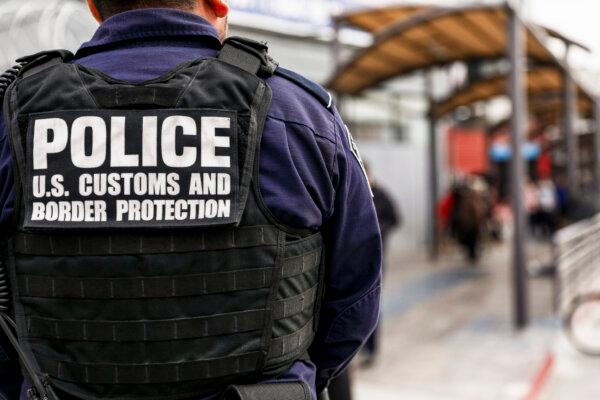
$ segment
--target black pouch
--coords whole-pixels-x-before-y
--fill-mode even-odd
[[[222,400],[311,400],[310,391],[306,384],[298,382],[292,383],[285,383],[265,384],[230,386],[225,393]]]

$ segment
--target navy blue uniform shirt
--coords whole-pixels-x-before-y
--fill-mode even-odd
[[[370,190],[359,163],[351,150],[349,136],[337,111],[331,112],[312,95],[296,84],[282,77],[274,76],[267,81],[273,92],[273,100],[268,115],[261,145],[260,186],[266,204],[280,221],[293,227],[323,230],[325,239],[326,259],[325,295],[316,339],[310,351],[311,361],[298,361],[279,381],[304,381],[311,387],[315,398],[316,388],[322,389],[330,379],[343,370],[374,329],[379,311],[381,260],[381,240]],[[103,23],[90,41],[84,44],[76,55],[75,62],[122,80],[140,82],[158,77],[183,62],[201,57],[217,56],[220,44],[216,30],[201,17],[180,11],[163,9],[146,9],[127,12],[112,17]],[[0,223],[8,221],[13,211],[14,187],[11,155],[4,124],[0,118]],[[6,362],[0,347],[0,393],[7,396],[21,382],[9,382],[1,371],[18,370],[17,364]]]

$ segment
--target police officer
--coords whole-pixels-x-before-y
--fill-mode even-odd
[[[52,51],[21,58],[21,67],[3,81],[16,79],[5,93],[3,118],[0,122],[0,206],[11,295],[11,312],[16,320],[16,335],[24,379],[21,398],[78,399],[241,399],[314,399],[348,364],[375,327],[380,294],[381,242],[371,195],[357,151],[327,92],[299,75],[279,67],[268,55],[266,46],[246,39],[226,39],[228,7],[226,0],[88,0],[90,10],[101,24],[94,37],[75,53]],[[4,342],[0,370],[17,370],[17,358]],[[0,394],[9,397],[15,382],[0,381]],[[7,322],[7,312],[0,309],[0,321]]]

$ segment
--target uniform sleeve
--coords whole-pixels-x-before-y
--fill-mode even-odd
[[[317,386],[320,391],[326,387],[329,381],[341,373],[372,333],[378,321],[380,297],[382,252],[381,239],[371,192],[361,165],[353,152],[350,137],[340,119],[337,115],[335,124],[337,147],[333,170],[336,195],[331,216],[324,227],[326,262],[324,298],[321,308],[318,330],[315,341],[310,351],[311,358],[317,367]]]
[[[0,114],[0,227],[9,220],[13,212],[14,184],[12,162],[10,148],[4,123],[2,116]],[[4,397],[9,400],[18,399],[22,380],[19,373],[20,370],[16,355],[4,334],[0,330],[0,398]]]
[[[11,152],[8,137],[6,131],[4,120],[0,114],[0,227],[9,220],[13,213],[14,191],[14,182],[12,162]]]

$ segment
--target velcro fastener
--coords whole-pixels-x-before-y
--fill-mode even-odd
[[[181,88],[158,87],[140,86],[125,86],[115,85],[115,86],[99,88],[93,90],[93,95],[101,107],[106,108],[113,108],[146,105],[155,105],[165,107],[175,107],[182,91]]]

